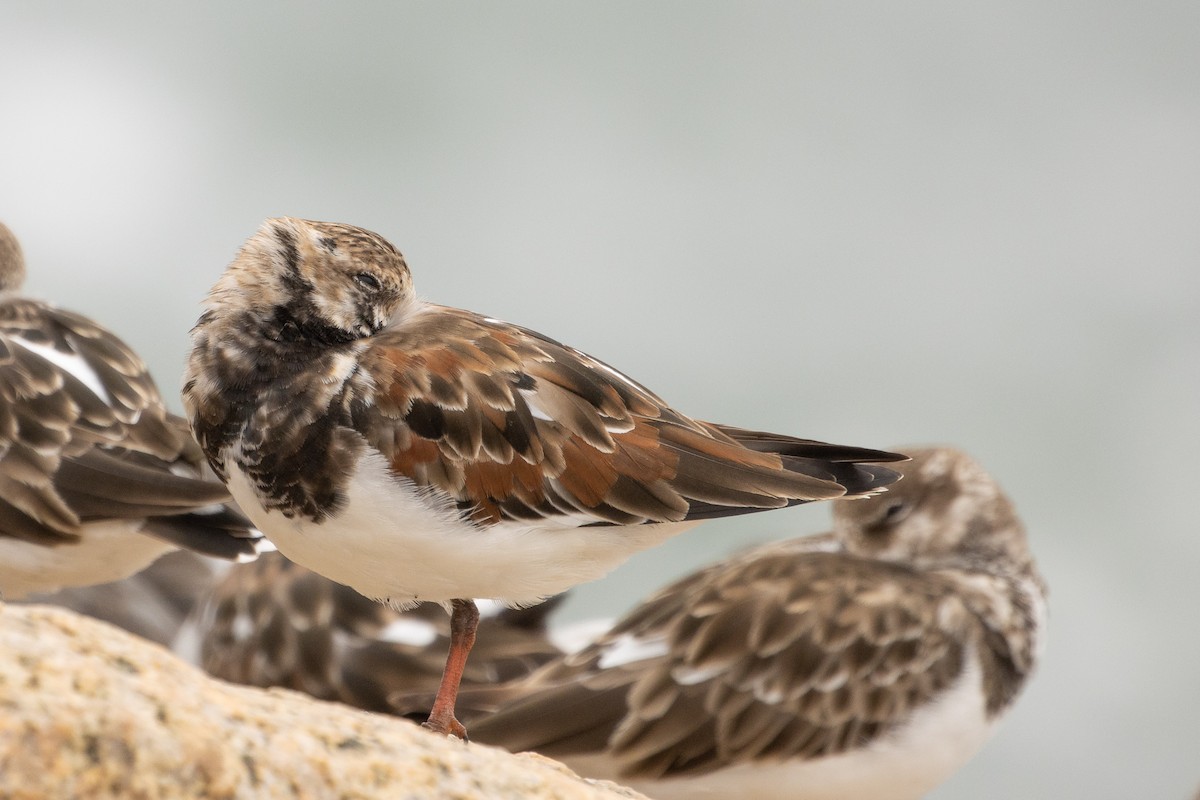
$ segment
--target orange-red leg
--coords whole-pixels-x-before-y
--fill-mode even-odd
[[[454,735],[464,740],[468,739],[466,729],[455,717],[454,712],[458,691],[469,654],[474,644],[479,618],[478,608],[472,600],[457,599],[452,601],[451,624],[451,640],[445,668],[433,707],[424,727],[438,733]]]

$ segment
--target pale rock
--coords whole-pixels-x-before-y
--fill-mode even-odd
[[[0,604],[0,796],[6,800],[54,798],[119,798],[123,800],[281,798],[364,800],[368,798],[474,800],[557,798],[583,800],[642,797],[633,791],[609,783],[584,780],[556,762],[531,754],[513,756],[492,748],[433,735],[404,720],[362,712],[281,689],[263,690],[231,685],[210,678],[159,647],[110,626],[58,608]]]

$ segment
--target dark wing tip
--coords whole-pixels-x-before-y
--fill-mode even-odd
[[[867,494],[880,490],[896,482],[903,476],[901,472],[890,468],[873,464],[859,464],[836,464],[834,471],[835,477],[838,483],[845,487],[848,496]],[[902,458],[907,461],[907,456]]]
[[[743,429],[725,425],[715,425],[721,431],[749,449],[761,452],[769,452],[800,458],[817,459],[837,463],[886,463],[910,461],[909,455],[868,448],[828,443],[821,441],[795,438],[784,435]]]
[[[838,446],[839,450],[848,451],[850,455],[847,460],[858,462],[877,463],[888,463],[905,462],[911,460],[910,456],[905,454],[866,448]],[[834,458],[830,460],[843,460]]]
[[[143,532],[169,542],[182,548],[201,554],[231,561],[253,561],[260,554],[274,549],[273,545],[240,513],[226,506],[215,512],[207,513],[203,511],[167,516],[148,518],[143,528]]]
[[[782,435],[730,427],[721,425],[720,430],[748,449],[779,454],[786,469],[820,479],[833,481],[845,488],[847,496],[867,494],[877,491],[899,480],[903,474],[880,464],[910,461],[910,456],[893,452],[789,437]]]

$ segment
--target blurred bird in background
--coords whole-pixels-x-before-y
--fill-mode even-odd
[[[563,656],[517,684],[464,692],[460,706],[475,740],[516,751],[533,750],[561,760],[584,776],[617,780],[657,798],[919,798],[948,777],[977,751],[1015,701],[1038,661],[1045,621],[1045,589],[1015,510],[994,479],[966,454],[949,448],[904,449],[913,460],[897,466],[906,477],[880,497],[835,503],[832,535],[765,545],[689,575],[657,593],[620,619],[610,632],[576,654]],[[415,698],[396,698],[398,706],[419,705]]]
[[[422,604],[402,612],[367,598],[356,591],[321,576],[272,552],[249,564],[234,565],[204,597],[176,639],[175,651],[217,677],[233,682],[263,687],[280,686],[376,712],[392,712],[391,695],[398,693],[436,693],[450,637],[449,618],[437,604]],[[523,677],[563,652],[548,638],[547,617],[562,597],[529,608],[512,610],[495,604],[486,605],[472,660],[463,673],[463,686],[490,685]]]
[[[211,475],[184,419],[168,413],[154,383],[138,355],[112,333],[84,317],[20,295],[26,264],[17,238],[0,223],[0,597],[11,600],[32,593],[107,583],[137,572],[165,553],[181,547],[226,559],[251,559],[268,544],[231,502],[229,493]]]

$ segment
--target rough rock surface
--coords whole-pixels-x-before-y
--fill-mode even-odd
[[[467,800],[478,798],[636,798],[642,795],[611,784],[583,780],[555,762],[531,754],[513,756],[495,749],[436,736],[402,720],[369,714],[283,690],[259,690],[217,682],[158,647],[108,625],[57,608],[0,604],[0,797],[15,800],[52,797],[153,799],[220,798],[449,798]]]

